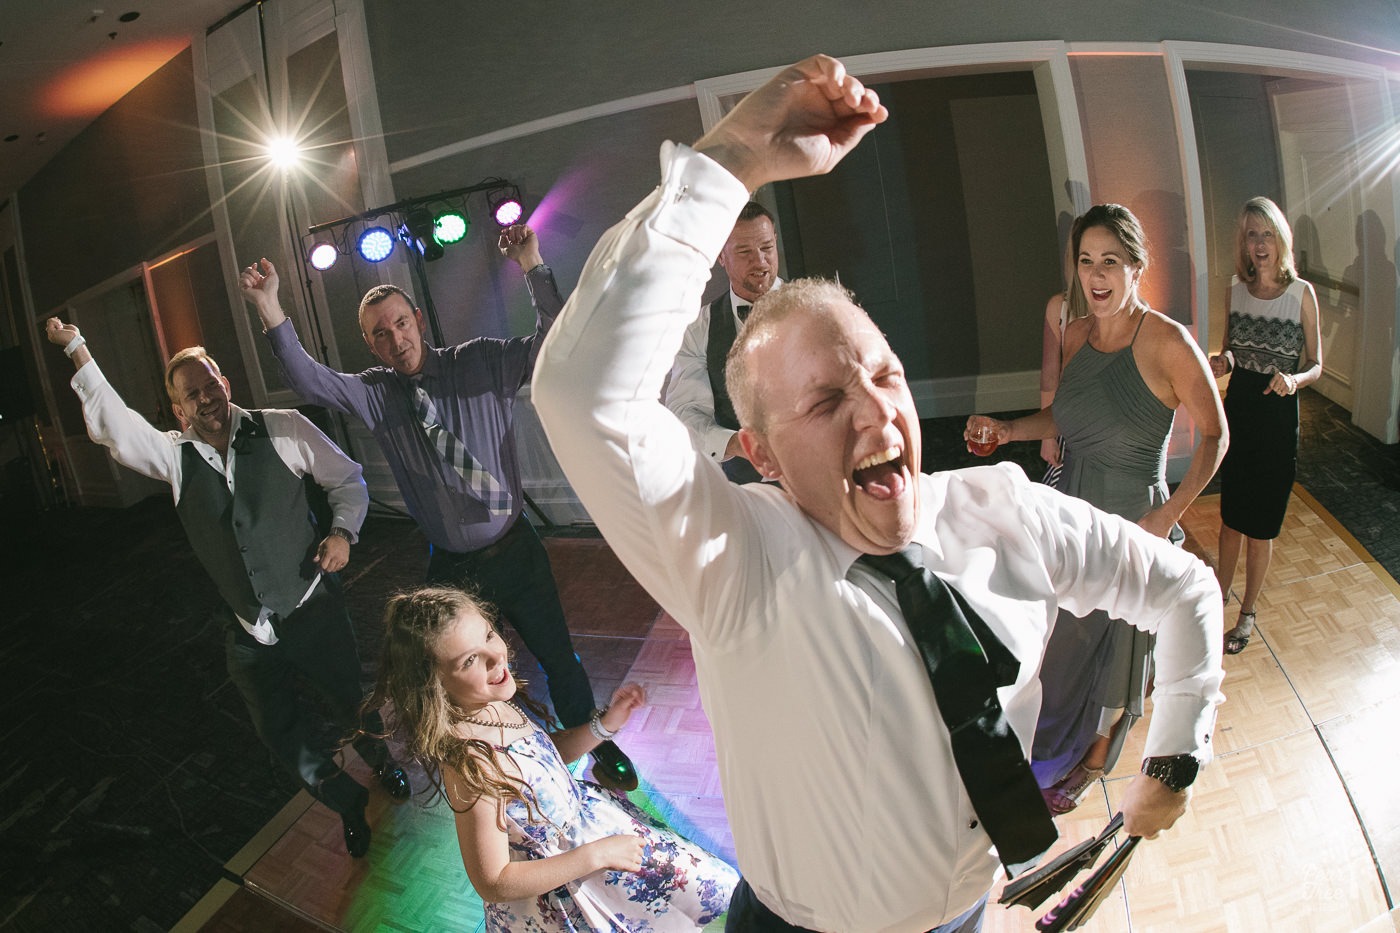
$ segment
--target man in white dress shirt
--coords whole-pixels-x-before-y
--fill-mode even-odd
[[[727,476],[736,483],[759,482],[761,477],[749,462],[738,439],[739,425],[724,381],[725,362],[738,332],[754,302],[782,282],[777,276],[778,264],[776,231],[771,214],[759,202],[749,201],[743,208],[717,260],[728,277],[729,289],[700,311],[698,318],[687,329],[675,361],[666,395],[666,405],[691,429],[702,452],[720,463]]]
[[[745,454],[769,482],[736,487],[693,445],[684,426],[658,397],[713,262],[749,192],[770,181],[828,172],[886,113],[876,97],[832,58],[817,56],[787,69],[748,97],[692,148],[664,144],[661,186],[601,239],[537,360],[533,398],[554,450],[583,503],[629,570],[689,632],[742,875],[729,916],[730,930],[907,931],[978,930],[999,860],[964,785],[933,690],[891,582],[856,559],[904,551],[912,543],[930,571],[957,591],[1020,665],[997,696],[1023,752],[1029,747],[1040,703],[1038,665],[1060,606],[1079,616],[1096,607],[1157,634],[1155,709],[1146,740],[1148,760],[1168,767],[1134,779],[1120,800],[1128,833],[1153,838],[1183,814],[1196,765],[1208,760],[1220,683],[1221,605],[1215,578],[1202,562],[1133,525],[1026,479],[1014,464],[921,475],[919,420],[899,361],[871,320],[831,283],[789,282],[758,303],[738,338],[729,373]]]
[[[126,467],[169,484],[175,508],[193,552],[221,595],[227,670],[244,701],[257,734],[282,767],[341,818],[348,854],[363,858],[372,840],[366,814],[368,792],[317,740],[299,684],[303,679],[323,694],[342,734],[355,734],[354,746],[393,798],[406,801],[411,790],[406,773],[390,756],[378,711],[363,712],[357,646],[337,572],[345,567],[370,503],[360,467],[302,415],[295,411],[242,409],[231,402],[229,382],[202,346],[179,351],[168,362],[164,381],[183,432],[163,431],[126,406],[103,374],[77,328],[52,317],[45,328],[49,340],[64,349],[76,368],[71,385],[80,397],[90,437]],[[330,526],[322,528],[312,516],[306,490],[308,479],[321,487],[328,501]]]

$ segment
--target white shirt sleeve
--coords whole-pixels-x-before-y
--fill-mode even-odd
[[[161,431],[149,423],[143,416],[127,407],[94,360],[90,360],[75,373],[70,383],[80,399],[89,436],[95,442],[107,448],[117,462],[146,476],[169,483],[172,487],[172,494],[178,497],[181,471],[177,432]]]
[[[708,354],[710,306],[702,306],[696,320],[686,329],[671,372],[665,403],[693,434],[701,452],[711,459],[721,462],[735,432],[715,422],[714,397],[708,369]]]
[[[545,341],[534,375],[532,399],[554,452],[581,501],[624,564],[663,607],[689,624],[724,625],[742,614],[706,611],[706,600],[734,604],[743,561],[763,560],[764,550],[744,502],[716,464],[700,458],[687,428],[659,399],[687,326],[695,319],[711,267],[748,195],[741,183],[718,164],[686,147],[667,143],[662,149],[663,185],[600,238],[562,314]]]
[[[1145,748],[1145,757],[1191,752],[1203,762],[1211,758],[1216,707],[1222,700],[1222,600],[1214,574],[1199,558],[1130,522],[1038,484],[1025,481],[1023,500],[1041,525],[1031,533],[1043,543],[1045,558],[1061,608],[1079,617],[1097,608],[1144,631],[1155,633],[1153,707]],[[1058,624],[1071,625],[1076,621],[1061,615]]]
[[[299,476],[310,474],[326,492],[332,511],[332,525],[346,529],[355,542],[368,510],[369,497],[360,465],[347,456],[335,443],[299,412],[286,410],[264,410],[264,416],[273,446],[281,459],[293,473]]]

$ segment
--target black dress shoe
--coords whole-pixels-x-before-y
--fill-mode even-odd
[[[638,777],[631,761],[613,741],[604,741],[595,748],[592,753],[594,759],[593,776],[596,781],[604,786],[625,792],[635,790],[638,786]]]
[[[363,807],[359,807],[348,812],[340,814],[343,823],[344,837],[347,851],[351,857],[359,859],[365,856],[369,848],[371,840],[371,829],[365,818],[365,812]]]
[[[406,773],[401,766],[390,761],[377,774],[380,785],[395,801],[405,801],[411,796],[411,787]]]

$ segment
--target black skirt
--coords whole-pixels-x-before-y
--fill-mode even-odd
[[[1224,525],[1254,539],[1273,539],[1279,535],[1295,478],[1299,432],[1299,407],[1296,395],[1282,396],[1263,393],[1272,376],[1237,368],[1230,376],[1224,403],[1229,433],[1229,446],[1219,472],[1221,483],[1220,513]]]

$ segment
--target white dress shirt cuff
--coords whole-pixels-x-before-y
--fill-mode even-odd
[[[1187,694],[1180,694],[1163,696],[1154,694],[1152,698],[1152,715],[1148,725],[1148,733],[1144,748],[1144,758],[1167,756],[1190,753],[1203,765],[1213,759],[1213,737],[1216,718],[1216,705],[1211,698]]]
[[[731,430],[718,425],[707,431],[704,441],[704,449],[709,458],[718,462],[726,459],[726,453],[730,440],[737,432]]]
[[[95,389],[106,382],[105,378],[94,358],[90,360],[78,369],[70,381],[70,385],[79,396],[80,400],[84,403],[90,398]]]
[[[662,145],[660,156],[662,176],[660,199],[643,201],[639,209],[650,211],[645,223],[658,233],[697,249],[712,266],[732,230],[735,216],[750,195],[741,182],[718,163],[685,145],[667,141]]]

